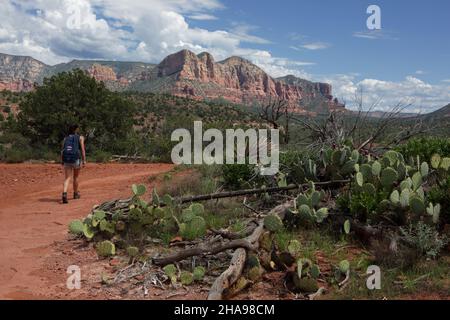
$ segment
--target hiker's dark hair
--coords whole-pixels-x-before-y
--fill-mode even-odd
[[[75,134],[77,129],[79,128],[79,125],[77,124],[72,124],[74,125],[70,125],[68,130],[68,134]]]

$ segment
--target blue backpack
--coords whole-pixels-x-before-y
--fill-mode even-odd
[[[80,159],[80,136],[78,135],[69,135],[69,136],[65,138],[64,142],[63,153],[63,162],[66,163],[74,163]]]

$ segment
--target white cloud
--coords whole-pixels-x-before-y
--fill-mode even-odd
[[[349,109],[357,109],[354,100],[355,96],[360,88],[363,90],[364,104],[365,108],[369,108],[374,102],[381,101],[377,106],[378,110],[388,111],[398,103],[405,105],[412,104],[404,111],[425,113],[433,111],[449,103],[450,101],[450,85],[433,85],[425,82],[413,76],[408,76],[404,79],[400,81],[387,81],[369,78],[358,80],[355,75],[334,75],[321,77],[321,81],[332,83],[333,89],[333,94],[341,100],[346,102]]]
[[[270,41],[260,37],[249,34],[253,31],[258,29],[258,27],[257,26],[253,26],[245,23],[241,23],[233,22],[232,25],[230,32],[234,34],[243,42],[247,42],[261,44],[268,44],[272,43]]]
[[[307,79],[311,79],[312,75],[299,68],[301,67],[315,64],[310,62],[294,61],[285,58],[273,57],[270,52],[261,50],[257,51],[250,49],[241,49],[237,54],[241,56],[250,60],[261,68],[273,77],[278,77],[285,76],[289,74],[302,78]]]
[[[325,49],[330,47],[330,44],[323,42],[314,42],[310,43],[304,44],[300,47],[307,49],[308,50],[318,50]]]
[[[211,19],[215,10],[223,9],[223,5],[217,0],[41,0],[18,1],[14,0],[4,0],[0,14],[0,52],[22,55],[30,55],[50,65],[75,59],[95,59],[128,60],[158,63],[167,55],[183,49],[188,49],[198,53],[208,50],[218,61],[233,55],[239,55],[257,64],[275,77],[290,73],[301,76],[307,75],[300,67],[314,64],[312,62],[294,61],[279,57],[273,57],[268,51],[246,48],[245,43],[267,44],[271,41],[252,34],[258,27],[242,23],[233,23],[230,30],[207,30],[190,26],[185,17],[201,19]],[[79,13],[79,19],[74,19],[74,13]],[[79,22],[79,27],[73,28],[74,22]]]
[[[393,33],[382,29],[378,30],[372,30],[358,31],[353,33],[353,37],[374,40],[380,39],[393,40],[398,40],[398,37],[394,36]]]
[[[217,20],[218,18],[216,16],[208,14],[200,13],[198,14],[189,15],[188,17],[193,20],[205,20],[203,21],[212,20]]]

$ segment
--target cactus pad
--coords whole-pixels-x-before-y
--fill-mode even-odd
[[[381,184],[386,188],[392,187],[393,183],[394,184],[398,177],[398,173],[393,168],[389,167],[387,168],[386,168],[382,171],[380,181],[381,179]]]
[[[438,169],[441,162],[441,156],[438,154],[434,154],[431,158],[431,164],[432,168],[437,169]]]
[[[279,215],[269,214],[271,215],[267,215],[264,219],[264,225],[266,228],[268,230],[272,232],[276,232],[282,229],[283,225],[282,220],[277,216]]]
[[[180,274],[180,280],[183,285],[188,285],[192,284],[192,283],[194,279],[193,274],[187,271],[182,271]]]
[[[372,165],[372,175],[377,176],[379,176],[381,172],[382,168],[381,164],[379,163],[381,162],[375,161],[374,162]]]
[[[363,174],[361,172],[357,172],[356,177],[355,175],[356,182],[359,187],[362,187],[364,182]]]
[[[410,199],[409,204],[411,209],[414,214],[421,214],[425,212],[425,205],[422,199],[415,195],[415,196],[410,197]]]
[[[83,234],[83,223],[79,220],[73,220],[69,225],[69,232],[73,234],[78,235]]]
[[[133,184],[132,187],[133,194],[138,197],[139,197],[145,194],[146,193],[146,189],[145,185],[139,185]]]
[[[115,255],[115,245],[110,241],[108,239],[97,244],[96,250],[98,255],[102,257],[107,257]]]
[[[139,249],[138,248],[134,246],[129,246],[131,247],[128,247],[126,251],[127,251],[128,256],[132,257],[136,257],[139,253]]]
[[[205,276],[206,272],[205,268],[201,266],[198,266],[194,268],[193,273],[193,277],[194,281],[199,281],[203,280],[204,276]]]

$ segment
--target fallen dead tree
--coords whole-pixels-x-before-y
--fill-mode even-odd
[[[251,242],[246,239],[236,239],[231,241],[220,244],[215,246],[209,247],[209,243],[204,244],[200,244],[199,246],[191,248],[181,250],[173,254],[166,256],[153,258],[153,263],[160,266],[163,266],[186,259],[193,256],[208,255],[213,255],[218,253],[230,249],[243,248],[253,251],[257,249]]]
[[[144,158],[140,156],[134,155],[111,155],[112,161],[133,161],[144,160]]]
[[[296,189],[300,190],[304,188],[308,188],[310,185],[310,183],[303,184],[290,184],[286,186],[280,187],[261,188],[240,190],[223,192],[210,194],[191,196],[183,197],[174,200],[182,204],[186,203],[211,200],[225,198],[236,197],[248,195],[255,195],[267,193],[275,193],[285,191],[296,190]],[[315,185],[321,187],[344,184],[349,182],[351,180],[333,180],[335,181],[314,182]]]
[[[222,300],[224,297],[224,292],[228,289],[241,277],[247,257],[247,251],[243,248],[238,248],[234,253],[229,267],[216,279],[211,288],[208,295],[208,300]],[[253,248],[258,249],[259,245],[259,240],[264,231],[264,221],[261,219],[258,226],[251,235],[246,238],[245,240],[252,245]],[[283,221],[285,210],[293,205],[292,201],[289,201],[272,209],[269,214],[277,215]]]

